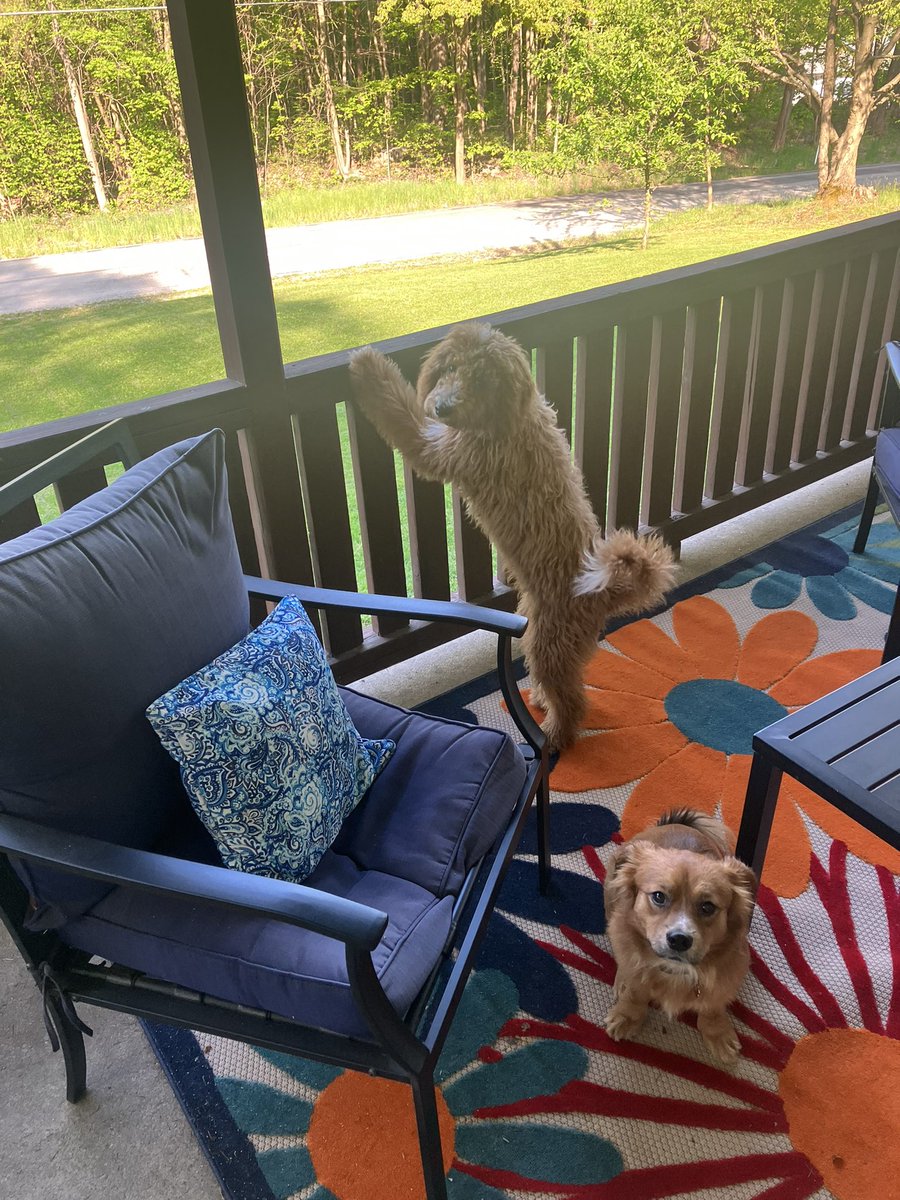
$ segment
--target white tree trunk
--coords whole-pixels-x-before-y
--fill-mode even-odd
[[[79,77],[60,33],[58,22],[55,17],[51,21],[53,44],[63,68],[75,118],[98,207],[102,212],[108,208],[108,200],[97,154],[94,146],[93,137]]]

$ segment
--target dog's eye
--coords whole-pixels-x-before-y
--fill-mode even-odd
[[[667,898],[664,892],[660,891],[654,891],[649,894],[651,902],[656,906],[661,907],[665,905],[667,901]]]
[[[709,901],[703,901],[698,907],[699,913],[704,917],[712,917],[717,911],[716,905]]]

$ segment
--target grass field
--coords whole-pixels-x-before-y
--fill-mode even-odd
[[[638,233],[611,237],[591,244],[462,260],[445,260],[277,280],[275,288],[283,350],[290,361],[596,287],[744,250],[900,208],[900,191],[885,189],[874,201],[850,207],[826,208],[814,201],[722,207],[710,213],[694,209],[657,222],[648,251],[641,252]],[[80,309],[58,310],[0,318],[0,429],[13,429],[221,378],[224,373],[210,294],[206,293],[159,299],[108,303]]]

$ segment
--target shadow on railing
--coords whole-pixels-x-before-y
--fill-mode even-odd
[[[869,456],[883,370],[881,347],[897,335],[899,215],[891,215],[709,262],[499,313],[486,318],[532,350],[537,378],[570,441],[598,516],[606,527],[657,528],[673,544]],[[491,547],[468,519],[457,495],[412,476],[349,404],[347,351],[288,365],[283,379],[251,387],[225,381],[0,435],[0,484],[114,416],[124,416],[143,453],[217,424],[227,432],[232,511],[247,572],[333,588],[445,598],[453,593],[474,602],[509,608],[515,599],[497,569]],[[340,679],[351,680],[457,636],[448,626],[418,626],[387,616],[368,631],[353,614],[333,617],[323,632]],[[423,354],[447,331],[444,327],[378,344],[414,379]],[[103,462],[84,468],[58,497],[64,508],[106,482]],[[9,514],[0,531],[7,538],[39,521],[34,508]]]

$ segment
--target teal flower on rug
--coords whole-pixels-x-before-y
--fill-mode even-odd
[[[852,620],[857,614],[859,601],[887,615],[892,610],[900,569],[900,534],[891,520],[873,524],[865,554],[852,553],[859,518],[853,518],[822,534],[801,533],[788,536],[764,551],[765,559],[737,570],[720,588],[734,588],[755,580],[751,593],[752,602],[760,609],[784,609],[795,603],[805,588],[810,601],[823,616],[836,620]]]
[[[547,1039],[509,1038],[503,1029],[521,1012],[517,987],[502,971],[484,970],[471,976],[437,1067],[438,1101],[450,1200],[505,1200],[507,1190],[552,1191],[593,1186],[618,1176],[624,1166],[618,1150],[609,1141],[571,1125],[541,1122],[539,1114],[554,1111],[553,1098],[587,1073],[588,1055],[583,1047]],[[258,1165],[277,1200],[303,1195],[304,1200],[388,1200],[421,1192],[421,1174],[410,1087],[262,1049],[246,1051],[243,1074],[216,1077],[216,1086],[238,1127],[256,1147]]]

